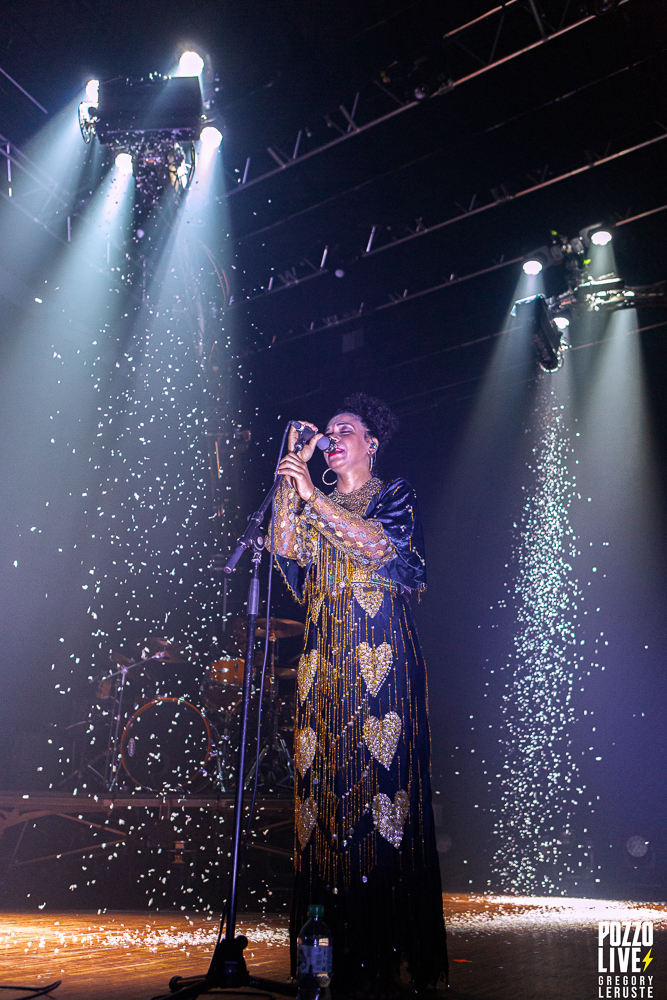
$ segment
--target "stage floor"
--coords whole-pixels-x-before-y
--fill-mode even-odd
[[[653,977],[653,1000],[667,999],[667,904],[644,904],[604,900],[445,894],[444,903],[448,926],[451,973],[451,990],[437,992],[454,1000],[591,1000],[599,995],[597,964],[597,925],[600,920],[652,920],[655,929],[654,964],[645,971]],[[39,914],[5,913],[0,918],[0,985],[45,985],[59,978],[63,983],[52,994],[58,1000],[148,1000],[155,995],[167,993],[170,977],[201,974],[206,970],[217,934],[217,921],[197,914],[119,912],[102,914],[45,911]],[[252,974],[284,981],[288,979],[288,941],[286,916],[242,915],[237,928],[249,938],[246,960]],[[13,1000],[22,994],[3,989],[5,1000]]]

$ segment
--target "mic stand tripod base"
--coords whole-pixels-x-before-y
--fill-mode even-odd
[[[295,983],[288,983],[251,976],[248,972],[243,953],[248,943],[246,936],[239,935],[232,940],[225,938],[221,939],[216,946],[209,970],[205,977],[187,978],[176,976],[169,981],[170,994],[153,998],[153,1000],[187,1000],[215,990],[234,989],[248,987],[293,997],[297,995],[300,987]]]

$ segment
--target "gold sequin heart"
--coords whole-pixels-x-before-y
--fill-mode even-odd
[[[382,587],[358,583],[352,583],[352,589],[356,600],[363,610],[371,617],[375,617],[383,603],[384,595]]]
[[[375,796],[372,803],[374,824],[381,836],[398,849],[401,843],[403,835],[403,830],[409,807],[409,797],[405,791],[399,790],[395,794],[393,803],[386,794],[380,793]]]
[[[388,770],[391,766],[402,730],[402,725],[400,717],[397,713],[389,712],[382,720],[371,716],[365,721],[363,729],[364,739],[372,756],[377,760]]]
[[[318,662],[318,654],[317,650],[312,650],[307,654],[303,654],[299,661],[297,673],[297,684],[300,703],[303,704],[310,690],[316,673]]]
[[[316,734],[313,729],[307,728],[298,732],[295,741],[295,758],[297,766],[303,777],[311,765],[315,754],[316,744]]]
[[[376,696],[388,674],[393,661],[393,653],[390,645],[384,642],[375,649],[368,644],[362,641],[359,646],[358,654],[360,665],[360,670],[371,695]]]
[[[313,624],[316,624],[317,622],[324,598],[324,594],[321,594],[317,597],[311,597],[310,612],[310,616]]]
[[[316,814],[314,801],[312,800],[297,800],[298,804],[296,808],[295,820],[300,844],[303,851],[309,840],[316,822]]]

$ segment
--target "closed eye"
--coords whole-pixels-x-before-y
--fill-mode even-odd
[[[338,428],[327,428],[326,433],[328,436],[334,433],[339,434],[347,434],[354,431],[354,428],[349,425],[338,425]]]

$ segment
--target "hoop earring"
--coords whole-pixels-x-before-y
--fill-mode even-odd
[[[337,477],[334,472],[335,479],[334,483],[327,482],[325,478],[327,471],[334,471],[328,468],[324,470],[321,478],[324,485],[329,487],[333,486],[337,484]]]

